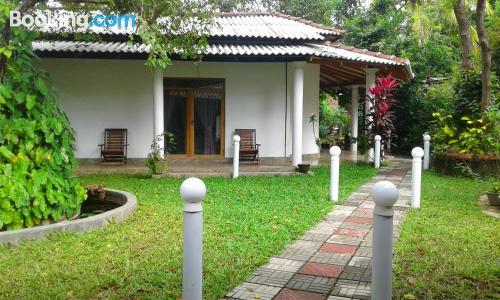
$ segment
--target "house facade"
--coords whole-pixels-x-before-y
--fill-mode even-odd
[[[298,18],[275,13],[229,13],[217,15],[206,53],[201,62],[175,60],[166,70],[152,69],[144,65],[149,49],[148,45],[130,45],[118,35],[108,41],[98,42],[84,42],[57,40],[39,40],[32,46],[41,58],[39,65],[50,73],[57,91],[59,104],[68,116],[76,134],[76,157],[82,159],[99,159],[100,153],[99,145],[103,140],[104,128],[126,128],[128,132],[128,158],[146,158],[152,138],[166,130],[174,134],[176,145],[172,155],[183,157],[231,157],[234,129],[255,129],[261,158],[290,158],[293,165],[317,156],[318,150],[309,117],[312,113],[318,115],[320,87],[348,87],[352,89],[353,136],[357,136],[357,119],[359,104],[359,89],[374,85],[376,74],[391,73],[401,80],[410,80],[413,75],[408,62],[399,58],[342,45],[339,41],[345,32]]]

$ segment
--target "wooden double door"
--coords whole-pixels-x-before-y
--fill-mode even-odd
[[[218,79],[173,79],[165,78],[164,83],[164,129],[174,134],[175,148],[171,150],[171,154],[179,156],[192,157],[197,157],[224,156],[224,80]]]

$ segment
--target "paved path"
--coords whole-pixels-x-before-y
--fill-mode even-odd
[[[313,299],[317,300],[326,299],[330,300],[343,299],[370,299],[371,293],[372,225],[372,216],[374,203],[370,195],[372,186],[377,182],[383,180],[388,180],[399,186],[400,196],[395,205],[394,226],[395,224],[394,237],[398,237],[401,223],[409,206],[411,195],[411,160],[393,159],[390,167],[381,168],[379,174],[350,195],[342,205],[336,205],[334,210],[322,221],[292,244],[287,246],[284,251],[270,259],[268,263],[260,267],[244,282],[226,295],[226,299],[273,299],[280,300]]]

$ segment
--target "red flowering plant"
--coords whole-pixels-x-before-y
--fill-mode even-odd
[[[396,137],[394,122],[396,117],[395,112],[391,110],[398,102],[392,92],[397,88],[398,84],[397,80],[390,74],[390,75],[378,77],[373,88],[368,88],[368,92],[366,101],[370,101],[370,110],[367,114],[368,118],[366,129],[369,140],[373,141],[375,135],[380,135],[382,139],[382,149],[387,149],[387,143],[389,143],[392,137]]]

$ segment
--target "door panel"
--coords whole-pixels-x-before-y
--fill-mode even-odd
[[[188,95],[187,91],[179,90],[166,90],[164,96],[164,129],[174,134],[175,147],[171,154],[187,154],[188,147],[188,129],[187,124],[188,118]]]
[[[221,115],[222,93],[219,91],[195,91],[193,92],[194,106],[194,154],[199,155],[216,155],[221,153]]]
[[[165,90],[164,97],[164,129],[173,133],[176,144],[175,150],[170,152],[171,154],[183,156],[220,156],[224,154],[224,80],[218,79],[164,79]]]

